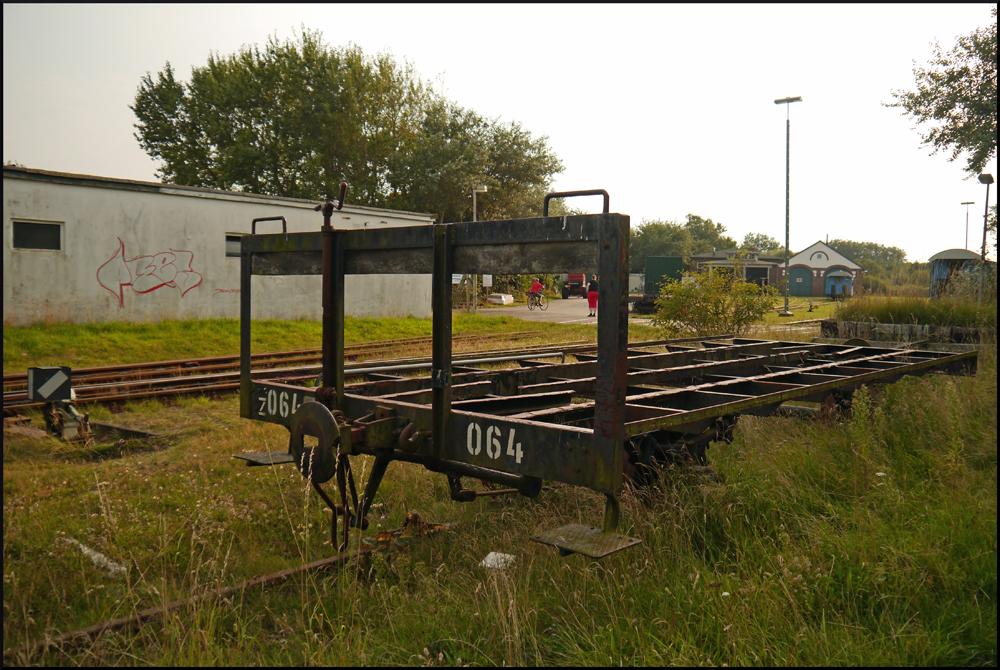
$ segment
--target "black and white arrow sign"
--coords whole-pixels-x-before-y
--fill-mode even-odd
[[[28,369],[28,388],[27,395],[29,400],[51,402],[71,399],[71,367],[37,367]]]

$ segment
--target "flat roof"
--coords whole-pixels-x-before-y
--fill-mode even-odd
[[[132,180],[61,172],[7,165],[3,167],[3,177],[87,187],[106,188],[193,197],[204,197],[216,199],[288,206],[312,209],[324,201],[230,191],[201,187]],[[358,205],[345,204],[343,209],[350,212],[375,214],[380,213],[391,214],[399,218],[409,218],[436,221],[435,214],[376,208]]]
[[[698,254],[693,254],[690,258],[698,260],[724,259],[743,251],[751,254],[755,254],[760,260],[769,259],[775,260],[783,262],[783,256],[777,256],[773,254],[760,252],[752,249],[744,249],[735,248],[731,249],[720,249],[710,252],[705,252]]]

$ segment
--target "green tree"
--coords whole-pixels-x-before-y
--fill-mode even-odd
[[[645,259],[649,256],[676,256],[689,257],[691,252],[692,240],[690,232],[677,222],[657,220],[643,220],[639,225],[631,231],[630,242],[630,267],[632,272],[642,272],[645,267]]]
[[[737,247],[737,242],[732,238],[725,235],[726,229],[723,225],[693,214],[687,214],[684,228],[690,233],[692,240],[691,254],[697,254],[710,252],[714,249],[729,249]]]
[[[962,154],[968,154],[965,170],[972,175],[980,174],[992,157],[996,157],[997,137],[997,8],[995,4],[991,9],[992,23],[967,35],[958,37],[956,46],[949,53],[943,53],[939,45],[935,44],[933,57],[927,69],[914,65],[916,91],[891,91],[896,101],[884,106],[901,108],[919,124],[931,123],[929,131],[921,134],[922,144],[932,147],[932,154],[944,149],[951,150],[950,162]]]
[[[861,242],[848,240],[834,239],[827,244],[839,253],[860,265],[875,263],[883,265],[890,265],[906,262],[906,252],[898,247],[887,246],[872,242]]]
[[[663,331],[665,337],[669,338],[693,335],[700,336],[724,334],[743,335],[774,306],[776,291],[772,286],[760,286],[754,282],[747,282],[742,276],[740,257],[731,268],[706,268],[696,273],[686,273],[683,281],[666,281],[656,301],[656,312],[653,317],[653,323]]]
[[[784,244],[772,237],[766,234],[750,232],[746,234],[739,248],[746,250],[754,250],[762,254],[775,254],[784,252]]]
[[[397,152],[391,161],[388,179],[394,190],[389,200],[390,206],[397,209],[435,212],[439,221],[457,221],[471,218],[471,202],[467,203],[473,188],[480,180],[482,169],[488,161],[488,149],[481,136],[485,122],[478,114],[443,99],[436,99],[429,105],[417,131],[405,151]]]
[[[389,201],[393,208],[436,212],[440,221],[466,221],[472,218],[471,192],[475,185],[487,185],[488,191],[477,198],[478,220],[517,218],[541,215],[545,193],[549,191],[553,175],[562,171],[563,165],[548,147],[546,137],[534,138],[517,123],[506,124],[486,119],[443,98],[437,98],[429,103],[418,130],[409,144],[408,151],[397,152],[391,163],[389,181],[394,189]],[[569,212],[561,201],[555,201],[550,208],[552,216]]]
[[[324,44],[320,32],[303,31],[297,40],[282,43],[271,37],[263,49],[248,46],[229,56],[210,55],[206,66],[193,68],[189,84],[178,81],[169,62],[155,79],[148,73],[142,80],[132,109],[138,118],[136,137],[147,154],[162,161],[159,178],[172,183],[294,197],[317,198],[334,195],[341,180],[349,179],[353,201],[373,205],[381,205],[385,195],[382,179],[388,158],[414,133],[415,120],[426,95],[424,87],[408,65],[398,66],[388,55],[368,59],[357,46],[335,49]]]
[[[547,136],[534,138],[516,122],[504,123],[494,119],[484,127],[484,142],[488,151],[488,161],[482,182],[488,185],[489,191],[482,196],[482,208],[480,218],[507,219],[541,216],[545,194],[551,190],[552,177],[564,169],[563,165],[547,145]],[[550,202],[550,215],[558,216],[575,212],[565,201],[558,199]]]
[[[145,152],[162,162],[157,175],[166,182],[312,199],[335,196],[342,180],[351,183],[350,203],[437,213],[442,222],[471,219],[471,186],[484,183],[491,189],[481,203],[480,218],[518,216],[540,212],[542,199],[555,174],[564,168],[543,137],[535,138],[518,124],[487,119],[434,93],[407,62],[397,63],[390,55],[366,56],[358,46],[332,47],[324,43],[320,32],[304,30],[294,40],[279,41],[272,36],[264,47],[244,47],[231,56],[210,55],[207,65],[193,68],[190,83],[179,82],[169,62],[161,73],[143,76],[132,109],[138,118],[136,137]]]
[[[899,247],[887,246],[872,242],[864,242],[836,239],[829,242],[829,246],[861,266],[864,270],[862,287],[865,292],[880,294],[906,294],[915,293],[922,295],[926,294],[929,268],[929,264],[913,263],[908,262],[906,252]]]

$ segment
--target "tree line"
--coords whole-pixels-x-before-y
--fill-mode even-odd
[[[772,237],[761,233],[748,233],[741,244],[727,234],[725,225],[694,214],[687,214],[683,222],[667,220],[644,220],[631,231],[630,246],[630,267],[633,272],[643,272],[647,256],[680,256],[687,259],[694,255],[725,249],[736,249],[753,250],[765,255],[783,253],[784,245]]]
[[[351,183],[349,202],[368,206],[435,213],[441,222],[472,219],[472,187],[483,183],[489,189],[477,199],[481,220],[539,216],[543,197],[564,167],[544,136],[536,137],[517,122],[487,118],[437,93],[407,61],[398,62],[389,54],[367,55],[356,45],[333,47],[324,42],[321,32],[303,29],[300,35],[283,42],[272,36],[262,48],[255,45],[226,56],[210,54],[206,65],[193,68],[189,81],[179,80],[169,62],[155,76],[148,72],[141,80],[132,108],[137,118],[135,137],[146,152],[161,163],[157,174],[164,182],[309,199],[334,197],[342,180]],[[958,40],[957,47],[945,55],[938,47],[930,67],[913,69],[918,84],[915,92],[895,92],[892,105],[933,128],[920,139],[933,149],[969,155],[966,171],[976,175],[996,152],[996,7],[990,25]],[[648,255],[690,256],[718,249],[741,248],[779,256],[784,250],[782,242],[762,233],[749,233],[738,244],[721,223],[690,213],[684,221],[646,220],[632,230],[630,266],[640,272]],[[907,262],[901,248],[837,239],[830,245],[865,267],[898,268]],[[551,209],[553,214],[572,213],[562,200],[554,200]],[[995,205],[989,220],[995,247]]]
[[[679,256],[689,259],[694,255],[724,249],[752,250],[764,255],[784,257],[784,245],[773,237],[762,233],[748,232],[740,243],[727,234],[724,224],[693,214],[688,214],[684,221],[645,220],[631,231],[630,250],[630,267],[633,272],[643,272],[647,256]],[[903,248],[871,242],[836,239],[828,242],[830,247],[864,268],[863,284],[866,291],[883,294],[896,289],[904,288],[911,291],[926,290],[928,263],[910,263]],[[794,256],[795,249],[788,252]]]
[[[877,294],[926,295],[929,287],[930,263],[909,262],[906,253],[902,248],[875,243],[838,239],[828,241],[829,246],[863,268],[862,288],[867,293]]]
[[[535,137],[518,123],[487,118],[436,93],[408,62],[399,63],[390,55],[368,56],[357,46],[334,47],[324,43],[321,32],[304,29],[298,37],[281,42],[272,36],[262,49],[255,45],[226,56],[211,53],[205,66],[193,68],[189,81],[180,81],[169,62],[155,76],[148,72],[141,80],[132,108],[137,118],[135,136],[144,150],[160,163],[157,177],[169,183],[317,200],[336,196],[341,180],[350,182],[348,202],[367,206],[435,213],[441,222],[472,219],[472,188],[481,184],[489,188],[477,200],[479,219],[498,219],[540,215],[542,202],[554,176],[564,169],[545,136]],[[566,211],[559,201],[551,203],[554,214]]]

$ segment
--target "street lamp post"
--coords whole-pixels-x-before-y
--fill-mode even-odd
[[[982,305],[983,295],[984,278],[986,270],[986,251],[987,237],[989,189],[991,184],[995,181],[991,174],[985,173],[979,175],[979,181],[987,186],[986,197],[986,203],[984,211],[984,227],[981,257],[979,297],[979,304]]]
[[[785,262],[785,269],[784,276],[785,280],[784,301],[784,311],[779,315],[786,318],[794,315],[789,309],[789,231],[790,209],[790,110],[789,112],[790,103],[802,101],[801,96],[795,96],[775,100],[774,104],[786,104],[786,221]]]
[[[475,185],[472,192],[473,202],[473,222],[477,222],[477,212],[476,193],[485,193],[488,189],[486,185]],[[478,275],[474,274],[471,276],[472,294],[472,312],[476,313],[478,299],[477,290],[478,290],[477,281]]]
[[[968,247],[968,235],[969,213],[969,205],[975,204],[974,200],[967,202],[962,202],[961,204],[966,206],[966,223],[965,248],[967,251]]]

